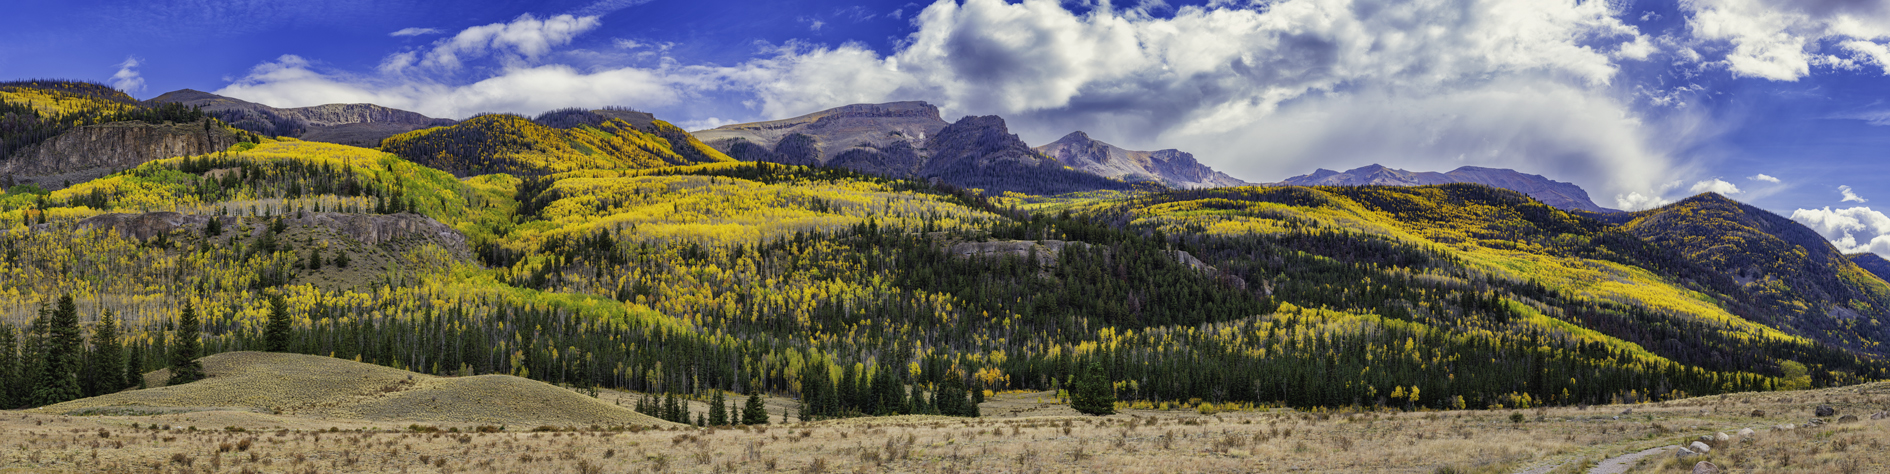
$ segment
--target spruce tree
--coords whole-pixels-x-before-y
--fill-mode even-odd
[[[291,334],[291,321],[283,295],[276,294],[269,297],[270,312],[268,316],[266,327],[266,350],[270,352],[288,352]]]
[[[69,294],[61,298],[49,321],[48,337],[45,352],[45,362],[41,367],[41,376],[34,394],[34,405],[47,405],[81,398],[83,394],[79,380],[80,356],[82,352],[83,338],[79,325],[76,305]]]
[[[125,378],[124,351],[118,336],[117,321],[113,310],[105,310],[94,330],[92,357],[88,358],[90,363],[86,375],[87,392],[90,397],[115,392],[125,387]]]
[[[721,391],[717,390],[712,397],[711,407],[708,416],[708,424],[711,426],[725,426],[729,424],[726,399],[724,395]]]
[[[1073,378],[1070,390],[1071,407],[1080,412],[1092,415],[1109,415],[1115,413],[1114,404],[1113,384],[1105,377],[1100,363],[1092,361],[1083,372]]]
[[[25,384],[19,372],[18,342],[11,324],[0,323],[0,409],[10,409],[19,407],[17,390]]]
[[[166,385],[177,385],[197,381],[205,377],[200,361],[195,360],[200,357],[200,323],[191,302],[186,301],[172,334],[171,350],[169,357],[170,379]]]
[[[748,425],[763,425],[768,424],[769,420],[763,399],[759,391],[751,391],[742,414],[742,423]]]
[[[125,370],[122,374],[123,380],[121,387],[125,387],[129,388],[133,387],[141,389],[145,387],[143,374],[145,367],[144,351],[140,348],[136,347],[129,347]]]

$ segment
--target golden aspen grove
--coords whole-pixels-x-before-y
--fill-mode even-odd
[[[1474,184],[1341,187],[1254,186],[1188,190],[1116,182],[1096,192],[1043,195],[956,187],[949,182],[825,167],[737,161],[670,124],[565,109],[534,118],[496,113],[392,136],[378,149],[266,136],[181,106],[147,106],[82,83],[39,81],[0,86],[0,144],[27,146],[63,129],[106,121],[206,121],[242,139],[225,150],[152,161],[55,190],[21,184],[0,199],[0,408],[37,406],[138,387],[145,372],[172,366],[180,338],[199,331],[200,355],[266,349],[272,317],[287,321],[285,350],[444,376],[506,374],[583,389],[613,388],[691,398],[757,393],[799,398],[796,420],[917,413],[974,416],[987,392],[1096,389],[1077,375],[1093,365],[1117,407],[1204,406],[1215,409],[1368,407],[1395,410],[1534,407],[1670,400],[1724,393],[1848,385],[1890,377],[1881,345],[1890,335],[1876,317],[1820,319],[1827,307],[1868,315],[1890,306],[1890,285],[1845,260],[1816,286],[1796,285],[1790,274],[1749,286],[1728,275],[1729,268],[1804,270],[1823,254],[1797,254],[1755,229],[1744,252],[1691,239],[1699,227],[1750,229],[1738,207],[1705,200],[1619,216],[1560,210],[1517,192]],[[670,421],[697,422],[654,398],[638,407]],[[40,390],[71,376],[81,392]]]

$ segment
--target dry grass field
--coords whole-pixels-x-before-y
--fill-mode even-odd
[[[313,472],[628,473],[651,472],[989,472],[993,473],[1356,472],[1469,473],[1691,472],[1698,461],[1712,462],[1724,472],[1890,473],[1890,420],[1871,418],[1890,407],[1890,383],[1811,391],[1736,394],[1652,404],[1489,411],[1405,412],[1271,410],[1206,414],[1195,411],[1134,410],[1108,417],[1079,416],[1044,393],[1008,394],[987,401],[982,419],[915,416],[852,419],[709,430],[664,423],[617,407],[632,405],[639,394],[605,392],[594,398],[544,384],[500,376],[440,378],[319,357],[235,352],[203,359],[213,378],[187,385],[128,392],[25,411],[0,412],[0,472]],[[1620,455],[1695,442],[1705,435],[1710,452],[1682,459],[1671,447],[1614,467]],[[1837,410],[1821,424],[1809,423],[1820,404]],[[793,402],[769,399],[776,423]]]

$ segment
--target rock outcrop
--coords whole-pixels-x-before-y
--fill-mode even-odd
[[[1153,151],[1138,151],[1126,150],[1090,137],[1085,133],[1078,130],[1054,142],[1033,149],[1078,170],[1126,181],[1144,181],[1157,182],[1172,188],[1202,188],[1240,186],[1251,184],[1214,170],[1198,162],[1191,154],[1172,149]]]
[[[305,140],[374,148],[380,146],[381,140],[393,135],[419,129],[454,124],[453,120],[431,118],[418,113],[369,104],[331,104],[294,108],[279,108],[184,88],[144,101],[148,104],[175,103],[198,107],[240,128],[267,135],[296,137]]]
[[[458,258],[469,259],[471,254],[464,234],[430,217],[407,213],[389,215],[333,213],[301,213],[284,217],[285,226],[320,227],[369,246],[400,248],[421,243],[436,243]],[[250,225],[252,237],[265,231],[270,218],[192,215],[171,212],[105,214],[85,219],[76,224],[81,228],[108,229],[128,238],[144,240],[181,231],[202,232],[211,218],[216,218],[225,229],[234,229],[245,223]]]
[[[8,185],[33,183],[48,189],[56,189],[101,177],[157,159],[211,153],[225,149],[237,142],[237,137],[223,128],[208,125],[204,122],[153,124],[133,121],[89,125],[70,130],[48,140],[27,148],[0,162],[0,184]]]

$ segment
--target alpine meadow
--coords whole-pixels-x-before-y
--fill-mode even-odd
[[[1888,8],[1877,5],[1770,6],[1732,0],[1648,4],[1511,0],[1082,2],[978,0],[757,5],[609,0],[532,5],[314,2],[314,7],[97,5],[95,17],[29,7],[46,25],[3,19],[0,103],[0,472],[804,472],[1108,472],[1711,473],[1890,472],[1890,218],[1865,206],[1882,194]],[[50,24],[68,24],[84,41],[44,43]]]

